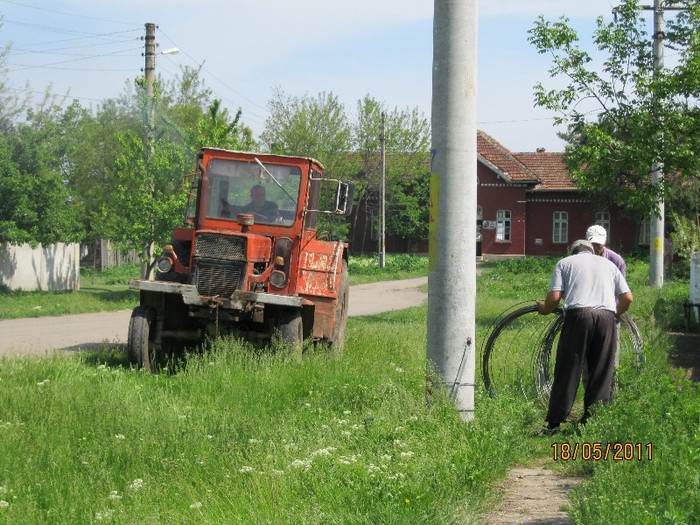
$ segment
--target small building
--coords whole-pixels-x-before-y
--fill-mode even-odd
[[[641,246],[649,246],[649,222],[629,215],[617,208],[600,208],[576,187],[566,168],[563,153],[548,153],[542,149],[535,152],[512,153],[486,133],[479,131],[477,138],[478,163],[477,170],[477,229],[481,238],[481,254],[485,256],[562,255],[573,240],[584,237],[586,229],[593,223],[601,224],[608,232],[608,246],[617,251],[628,252]]]

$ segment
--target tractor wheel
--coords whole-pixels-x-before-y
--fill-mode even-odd
[[[129,324],[128,339],[128,358],[131,363],[150,372],[157,372],[157,356],[156,349],[153,342],[154,336],[154,324],[156,317],[156,312],[151,306],[138,306],[133,310]]]
[[[331,341],[331,349],[332,353],[339,354],[343,352],[345,340],[345,336],[347,321],[349,297],[349,279],[347,262],[343,261],[340,287],[338,295],[337,307],[333,335]]]
[[[294,353],[300,356],[302,351],[303,337],[303,325],[301,309],[293,308],[282,310],[279,317],[278,324],[280,335],[280,339],[290,345]]]

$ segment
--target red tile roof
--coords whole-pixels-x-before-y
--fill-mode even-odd
[[[538,178],[541,182],[534,189],[534,191],[565,191],[578,190],[566,167],[563,153],[531,152],[524,152],[522,153],[513,153],[514,157],[528,167]]]
[[[578,190],[569,174],[564,161],[564,153],[550,153],[542,151],[513,153],[483,131],[477,130],[477,151],[481,159],[495,167],[507,182],[530,183],[535,185],[532,191],[565,191]]]
[[[477,133],[477,154],[497,169],[507,182],[534,183],[540,182],[537,176],[508,150],[498,142],[480,129]]]

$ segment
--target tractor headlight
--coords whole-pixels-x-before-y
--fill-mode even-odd
[[[173,262],[168,256],[163,256],[158,259],[156,266],[157,270],[161,273],[166,273],[172,270],[173,266]]]
[[[282,271],[274,270],[270,275],[269,281],[271,285],[277,288],[283,288],[286,286],[287,278],[286,274]]]

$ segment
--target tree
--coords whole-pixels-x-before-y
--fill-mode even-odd
[[[310,96],[294,97],[286,94],[279,88],[274,88],[272,98],[268,103],[269,115],[265,122],[265,128],[260,137],[262,144],[271,152],[315,158],[322,162],[328,171],[337,175],[345,172],[349,161],[348,154],[351,149],[351,130],[344,107],[333,93],[320,92],[315,98]]]
[[[551,77],[567,79],[566,86],[547,90],[541,83],[535,86],[535,104],[557,112],[555,123],[567,125],[566,161],[569,171],[579,187],[590,194],[595,205],[602,209],[613,203],[646,215],[656,213],[658,199],[678,198],[679,193],[673,189],[697,184],[700,168],[700,109],[697,104],[700,90],[700,2],[696,0],[683,1],[685,9],[667,23],[663,44],[675,50],[678,62],[671,68],[656,72],[652,47],[652,37],[646,32],[641,6],[638,0],[625,0],[617,10],[616,20],[608,23],[599,17],[592,41],[604,60],[599,64],[582,48],[579,37],[566,16],[552,23],[540,17],[529,32],[529,39],[539,52],[552,55]],[[650,174],[652,164],[661,162],[667,176],[665,184],[652,184]],[[688,201],[690,208],[697,205]]]
[[[428,219],[429,167],[427,163],[430,140],[430,129],[427,119],[416,109],[386,111],[385,106],[367,94],[357,105],[357,119],[353,129],[353,143],[359,165],[356,169],[357,200],[366,217],[378,217],[379,209],[381,174],[381,115],[385,113],[385,166],[386,232],[405,239],[427,238]],[[358,213],[354,215],[353,244],[362,248],[366,246],[367,238],[373,225],[366,222],[363,231],[358,231]]]
[[[41,103],[27,112],[25,121],[14,125],[10,133],[0,141],[0,186],[3,203],[0,209],[0,242],[49,244],[57,242],[73,242],[82,238],[82,229],[78,217],[78,212],[63,170],[65,155],[61,109],[55,98],[47,91]]]

